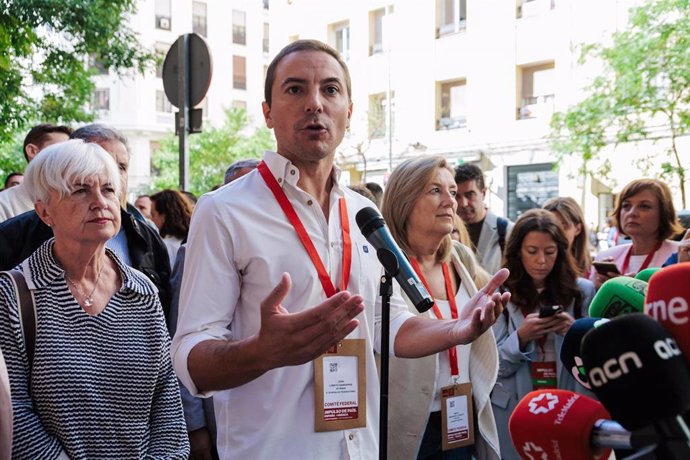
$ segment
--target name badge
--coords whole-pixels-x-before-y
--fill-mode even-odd
[[[471,383],[462,383],[441,388],[442,430],[442,450],[445,451],[474,444],[474,424],[473,407],[472,388]]]
[[[346,339],[315,360],[314,364],[315,376],[315,432],[334,431],[366,427],[366,368],[365,339]]]
[[[531,371],[533,390],[546,389],[552,389],[557,388],[557,373],[556,362],[552,361],[546,362],[531,362]]]

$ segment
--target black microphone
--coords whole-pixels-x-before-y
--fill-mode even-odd
[[[396,280],[418,311],[422,313],[430,309],[434,303],[426,289],[412,268],[407,258],[392,237],[381,215],[371,207],[365,207],[356,213],[356,221],[364,237],[373,245],[376,250],[384,249],[389,251],[396,257],[398,266],[397,274],[395,264],[387,262],[385,258],[379,258],[384,267]]]
[[[619,423],[628,430],[635,430],[652,425],[662,439],[656,452],[668,459],[690,458],[690,432],[681,415],[690,409],[690,379],[683,356],[676,342],[657,321],[643,314],[631,313],[616,318],[591,330],[583,338],[581,352],[591,389]]]
[[[604,318],[590,318],[578,318],[571,326],[564,337],[561,347],[560,355],[560,359],[563,365],[563,369],[568,371],[574,378],[579,383],[584,387],[591,390],[581,355],[581,343],[584,336],[592,329],[611,320]]]

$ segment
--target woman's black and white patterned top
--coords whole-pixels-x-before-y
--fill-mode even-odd
[[[34,361],[31,373],[31,395],[28,391],[28,361],[22,336],[16,294],[13,283],[7,274],[0,275],[0,345],[6,360],[10,378],[14,415],[13,459],[56,459],[64,451],[70,459],[125,458],[187,458],[189,447],[177,380],[173,372],[169,352],[169,338],[156,288],[143,274],[125,265],[108,249],[108,254],[119,267],[123,284],[98,316],[90,316],[79,306],[66,285],[63,269],[57,264],[52,251],[54,240],[50,239],[19,266],[35,296],[37,316],[37,328]]]

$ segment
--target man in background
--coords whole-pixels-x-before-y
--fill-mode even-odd
[[[24,177],[23,173],[17,172],[11,172],[7,177],[4,183],[4,190],[17,186],[23,183]]]
[[[502,263],[502,255],[506,241],[512,229],[514,224],[507,219],[497,216],[489,210],[485,203],[487,188],[485,184],[483,172],[480,168],[472,164],[464,164],[456,167],[455,172],[455,181],[458,187],[456,198],[458,204],[457,213],[465,223],[480,265],[491,274],[499,270]]]
[[[29,164],[39,152],[50,145],[68,140],[72,130],[68,126],[45,124],[41,124],[33,127],[25,137],[23,145],[23,153],[27,162]],[[0,222],[1,222],[30,210],[34,210],[34,205],[23,185],[19,185],[3,192],[0,196]]]

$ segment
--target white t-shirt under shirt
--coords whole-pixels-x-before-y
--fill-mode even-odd
[[[434,399],[430,412],[441,411],[441,388],[453,384],[450,367],[449,354],[447,350],[437,354],[438,358],[438,362],[436,379],[434,391]],[[456,346],[458,362],[459,378],[457,383],[465,383],[470,381],[469,376],[469,365],[471,344]],[[455,297],[458,313],[460,315],[463,307],[468,303],[470,296],[465,286],[461,283]],[[443,319],[452,319],[449,301],[435,299],[436,303],[442,315]],[[427,315],[432,318],[437,319],[433,309],[427,310]]]

